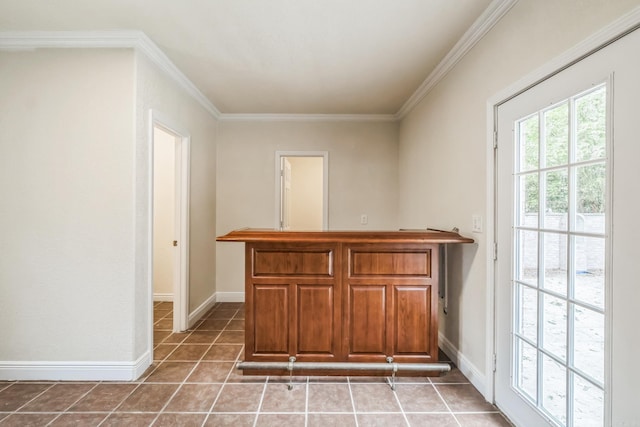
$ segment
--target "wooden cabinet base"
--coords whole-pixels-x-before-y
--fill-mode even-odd
[[[291,355],[301,362],[384,362],[391,356],[395,363],[429,363],[438,361],[438,291],[440,272],[440,247],[446,243],[468,243],[474,240],[464,238],[455,233],[432,232],[286,232],[251,230],[239,230],[217,239],[221,241],[245,241],[245,361],[287,361]],[[295,371],[293,375],[345,375],[390,376],[388,371],[315,371]],[[289,375],[288,371],[244,370],[244,375]],[[401,376],[425,376],[425,373],[403,372]]]

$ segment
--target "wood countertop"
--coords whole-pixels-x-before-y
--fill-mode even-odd
[[[283,231],[271,229],[264,229],[247,228],[232,231],[225,235],[217,237],[216,241],[227,242],[339,242],[362,243],[434,243],[438,244],[459,243],[474,243],[473,239],[464,237],[457,233],[430,229],[416,230],[376,231]]]

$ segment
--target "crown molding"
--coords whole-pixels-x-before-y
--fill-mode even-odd
[[[175,65],[153,41],[141,31],[130,31],[90,31],[86,32],[66,31],[42,32],[38,31],[26,32],[0,32],[0,50],[11,51],[25,51],[43,48],[131,48],[145,55],[157,66],[163,71],[213,116],[217,119],[221,116],[220,112],[202,93]]]
[[[219,116],[220,121],[229,122],[297,122],[396,122],[396,117],[392,114],[276,114],[238,114],[234,113],[230,114],[224,113]]]
[[[395,115],[396,120],[402,120],[456,65],[497,23],[515,4],[519,0],[494,0],[483,13],[465,33],[449,52],[418,88],[408,99],[398,111]]]

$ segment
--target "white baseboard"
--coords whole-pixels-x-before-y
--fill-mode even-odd
[[[245,292],[219,292],[215,295],[217,295],[217,301],[220,302],[244,302],[245,300]]]
[[[58,361],[54,362],[44,361],[0,361],[0,380],[6,381],[131,381],[138,379],[150,365],[152,361],[151,353],[147,352],[137,360],[132,362],[106,362]]]
[[[188,323],[188,327],[190,328],[205,314],[212,308],[217,301],[217,295],[215,293],[206,300],[197,308],[189,314]]]
[[[477,389],[486,397],[486,376],[462,354],[442,333],[438,333],[439,345],[442,350],[457,366],[460,370],[469,380],[474,386]]]
[[[153,296],[153,301],[156,302],[173,302],[174,298],[173,293],[154,293]]]

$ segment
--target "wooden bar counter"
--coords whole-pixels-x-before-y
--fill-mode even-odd
[[[474,242],[456,233],[426,230],[396,231],[332,231],[306,232],[242,229],[217,238],[218,241],[245,242],[245,361],[288,361],[291,355],[299,362],[386,362],[392,356],[394,362],[425,363],[438,362],[438,287],[440,246],[446,244]],[[376,375],[376,372],[335,372],[327,370],[313,373],[296,372],[302,375]],[[266,372],[262,370],[245,374],[282,375],[287,372]]]

